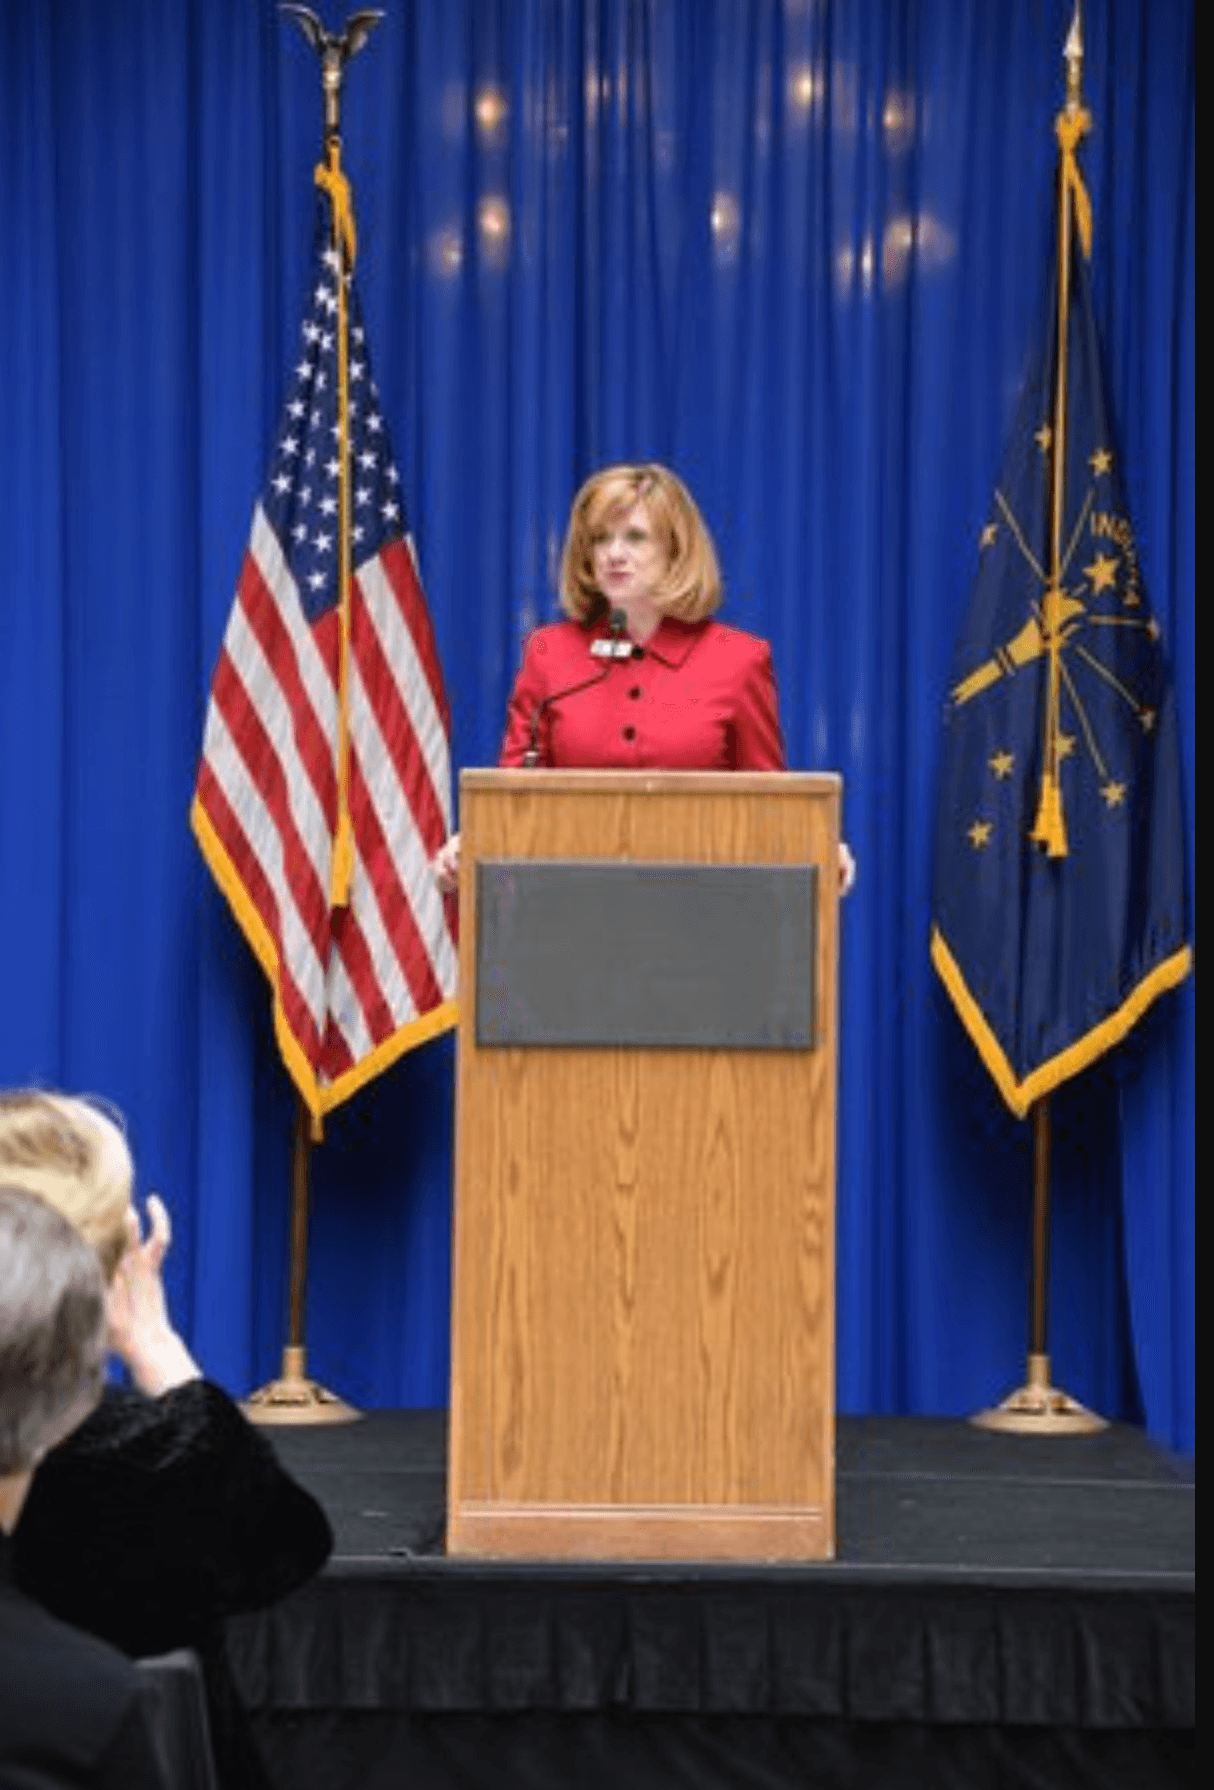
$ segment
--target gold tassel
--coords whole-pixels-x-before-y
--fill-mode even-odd
[[[344,805],[339,813],[332,855],[331,874],[331,908],[343,908],[349,905],[354,859],[353,833],[348,808]]]
[[[1047,772],[1043,776],[1037,816],[1030,836],[1033,843],[1044,846],[1050,859],[1068,856],[1068,845],[1059,782],[1056,775]]]

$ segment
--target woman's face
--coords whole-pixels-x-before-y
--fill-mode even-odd
[[[654,527],[648,503],[639,498],[629,508],[614,512],[605,518],[593,535],[593,570],[596,585],[611,606],[628,612],[651,601],[668,569],[668,554]]]

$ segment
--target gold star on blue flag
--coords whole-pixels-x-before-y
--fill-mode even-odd
[[[931,955],[945,987],[1006,1102],[1018,1116],[1121,1039],[1158,995],[1183,979],[1192,963],[1186,935],[1183,832],[1176,716],[1160,630],[1149,608],[1106,402],[1082,236],[1088,224],[1071,141],[1064,149],[1060,204],[1070,208],[1064,222],[1040,358],[1025,385],[1006,458],[982,536],[978,567],[948,695],[937,826]]]

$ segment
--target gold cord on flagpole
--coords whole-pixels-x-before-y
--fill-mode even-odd
[[[1091,206],[1077,161],[1076,149],[1092,122],[1080,99],[1082,52],[1077,9],[1067,47],[1067,101],[1054,124],[1060,152],[1058,169],[1057,332],[1054,411],[1051,435],[1051,519],[1049,577],[1040,624],[1047,655],[1047,695],[1044,726],[1042,782],[1038,810],[1030,838],[1053,858],[1066,857],[1068,848],[1060,778],[1060,731],[1061,647],[1069,607],[1062,585],[1062,533],[1065,498],[1068,422],[1067,352],[1071,275],[1071,208],[1075,206],[1084,253],[1091,253]]]
[[[337,291],[337,353],[338,375],[337,414],[338,442],[339,643],[336,758],[337,814],[332,856],[330,903],[335,909],[348,906],[355,850],[349,811],[349,672],[351,581],[349,394],[349,346],[348,275],[353,269],[356,235],[349,183],[342,170],[340,137],[332,133],[327,144],[327,163],[316,167],[315,181],[329,195],[332,212],[331,240]]]
[[[331,865],[330,906],[336,908],[348,907],[354,862],[353,834],[349,812],[349,761],[348,674],[350,613],[350,535],[348,409],[348,324],[347,281],[355,256],[355,229],[349,184],[340,166],[341,95],[346,63],[361,48],[383,13],[369,8],[352,14],[339,32],[327,32],[316,13],[302,5],[282,4],[279,9],[294,20],[320,58],[324,104],[326,161],[316,169],[316,182],[329,196],[332,209],[332,238],[338,294],[339,566],[339,645],[336,760],[337,810]]]

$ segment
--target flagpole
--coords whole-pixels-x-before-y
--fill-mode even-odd
[[[304,1339],[304,1320],[309,1202],[309,1176],[312,1118],[304,1099],[297,1096],[291,1175],[290,1262],[288,1341],[283,1351],[281,1376],[250,1394],[241,1407],[252,1420],[261,1424],[303,1424],[352,1421],[361,1413],[307,1375]]]
[[[1050,1100],[1047,1096],[1035,1102],[1032,1109],[1033,1141],[1033,1203],[1028,1345],[1025,1382],[997,1406],[977,1413],[969,1419],[975,1426],[989,1430],[1046,1435],[1095,1433],[1107,1427],[1108,1422],[1052,1383],[1048,1347],[1048,1286],[1051,1131]]]
[[[1042,626],[1048,657],[1048,683],[1041,798],[1031,838],[1053,859],[1066,858],[1067,844],[1060,789],[1058,709],[1061,631],[1065,616],[1062,586],[1062,521],[1065,497],[1067,430],[1067,352],[1071,248],[1071,217],[1074,149],[1091,122],[1081,103],[1082,39],[1078,0],[1064,53],[1067,69],[1067,99],[1055,126],[1060,142],[1058,212],[1058,303],[1054,414],[1052,444],[1050,585],[1044,596]],[[1050,1208],[1051,1111],[1048,1094],[1033,1103],[1033,1202],[1029,1337],[1025,1382],[997,1407],[974,1414],[970,1422],[985,1429],[1041,1434],[1091,1433],[1107,1427],[1106,1421],[1051,1383],[1047,1323]]]
[[[340,166],[341,92],[346,61],[360,48],[383,13],[369,10],[353,14],[339,33],[326,32],[316,14],[304,6],[283,4],[279,9],[293,18],[319,56],[323,91],[325,160],[316,177],[331,199],[333,217],[332,246],[342,265],[337,282],[339,312],[341,388],[339,399],[341,475],[339,490],[339,599],[338,736],[336,741],[338,809],[334,841],[331,898],[333,907],[345,907],[349,899],[353,854],[347,798],[348,719],[347,715],[350,555],[348,395],[345,370],[348,356],[345,270],[352,264],[354,230],[348,187]],[[309,1206],[309,1172],[314,1120],[305,1100],[297,1095],[291,1178],[289,1321],[280,1377],[251,1394],[242,1406],[249,1417],[260,1424],[306,1424],[351,1421],[361,1413],[307,1375],[304,1322]]]

